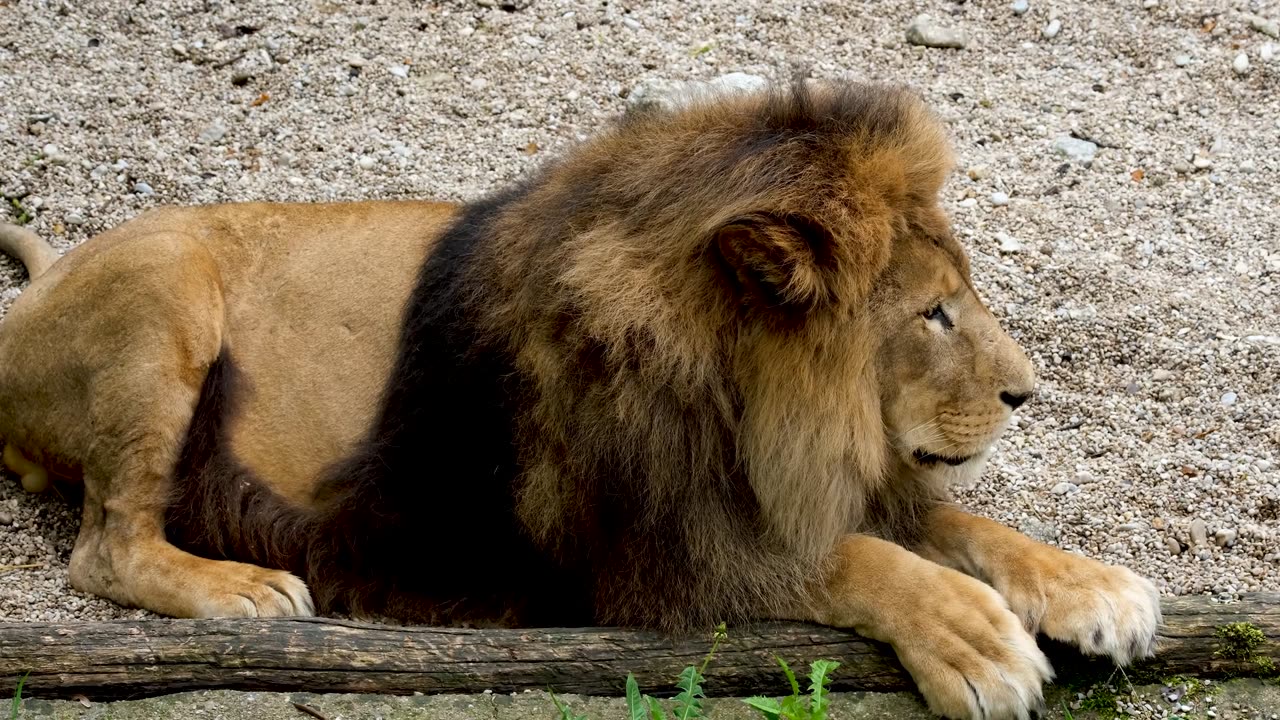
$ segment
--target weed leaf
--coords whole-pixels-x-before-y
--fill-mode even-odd
[[[637,681],[632,673],[629,673],[626,682],[626,691],[625,695],[628,712],[628,720],[649,720],[649,708],[645,702],[639,690]]]
[[[762,697],[752,697],[744,700],[743,702],[760,713],[767,720],[780,720],[782,709],[781,705],[777,701],[773,699]]]
[[[812,720],[825,720],[828,701],[827,686],[830,682],[830,675],[841,663],[828,660],[818,660],[811,663],[810,684],[811,703],[810,708]]]

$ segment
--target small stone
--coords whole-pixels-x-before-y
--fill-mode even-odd
[[[1269,63],[1275,58],[1275,46],[1270,42],[1266,42],[1261,47],[1259,51],[1259,57],[1262,62]]]
[[[1163,530],[1166,526],[1166,522],[1163,518],[1157,517],[1152,519],[1151,526],[1155,529],[1159,530]]]
[[[1210,550],[1206,549],[1201,549],[1196,552],[1197,558],[1203,561],[1207,561],[1212,558],[1212,554]]]
[[[12,514],[6,511],[0,511],[0,525],[6,525],[4,526],[12,525],[13,521],[13,517]]]
[[[1215,543],[1220,547],[1229,547],[1234,545],[1238,536],[1238,532],[1234,529],[1224,528],[1216,531],[1214,537]]]
[[[1163,382],[1170,379],[1174,376],[1170,371],[1163,369],[1155,369],[1152,373],[1152,380],[1159,382]]]
[[[1280,39],[1280,23],[1258,16],[1249,16],[1249,23],[1251,28],[1270,37]]]
[[[626,17],[622,20],[622,24],[633,31],[641,30],[643,26],[640,22],[631,17]]]
[[[1231,406],[1235,404],[1238,398],[1237,393],[1229,391],[1223,394],[1220,399],[1221,403],[1226,406]]]
[[[921,14],[914,19],[907,29],[905,37],[909,44],[935,48],[964,49],[968,43],[968,38],[966,32],[935,24],[929,15]]]
[[[1060,154],[1087,167],[1091,165],[1099,148],[1095,143],[1069,136],[1059,136],[1054,143],[1054,148]]]
[[[652,110],[672,111],[705,94],[715,95],[757,91],[767,86],[768,81],[761,76],[736,72],[723,75],[704,83],[674,81],[659,79],[652,79],[644,81],[631,90],[626,99],[627,112],[638,112]]]
[[[353,68],[360,69],[364,67],[367,63],[366,59],[357,55],[348,55],[344,57],[344,62],[349,66]]]
[[[1055,18],[1050,21],[1044,28],[1042,32],[1043,37],[1047,39],[1052,39],[1060,33],[1062,26],[1061,21]]]
[[[989,176],[989,170],[987,166],[981,165],[975,165],[967,168],[967,174],[970,179],[976,181],[982,180]]]
[[[190,52],[184,43],[176,42],[170,46],[171,51],[180,58],[186,58]]]
[[[409,74],[409,66],[401,64],[393,64],[387,69],[393,76],[401,78],[407,78]]]
[[[1097,477],[1086,471],[1080,471],[1075,474],[1074,481],[1077,485],[1082,485],[1091,484],[1097,482]]]
[[[1021,522],[1018,527],[1019,532],[1041,542],[1051,543],[1057,540],[1061,534],[1059,530],[1056,526],[1035,518],[1029,517]]]
[[[1207,527],[1205,522],[1201,519],[1195,519],[1190,525],[1189,532],[1193,544],[1198,546],[1207,544]]]
[[[1207,157],[1198,155],[1193,158],[1192,165],[1193,169],[1202,170],[1212,168],[1212,161]]]
[[[1078,491],[1078,487],[1074,484],[1069,482],[1060,482],[1054,486],[1051,490],[1053,494],[1062,496]]]
[[[364,155],[357,160],[357,164],[361,169],[368,170],[373,169],[377,164],[377,159],[372,156]]]
[[[198,139],[202,142],[208,144],[215,143],[223,138],[227,132],[227,128],[219,122],[214,122],[208,126],[199,134]]]
[[[1158,6],[1159,2],[1158,0],[1143,0],[1142,5],[1142,9],[1152,9]]]
[[[1020,252],[1022,248],[1022,243],[1015,238],[1003,232],[998,232],[994,235],[999,244],[999,250],[1001,253],[1008,254]]]
[[[1184,67],[1190,64],[1192,60],[1191,56],[1186,54],[1180,54],[1174,57],[1174,64],[1178,67]]]
[[[1010,8],[1014,14],[1020,16],[1025,14],[1029,9],[1029,4],[1027,0],[1015,0],[1011,3]]]
[[[1010,198],[1005,192],[994,192],[988,197],[991,204],[995,206],[1004,206],[1009,204]]]
[[[86,220],[80,213],[70,212],[64,218],[65,224],[73,226],[79,226],[84,224]]]
[[[1248,73],[1250,68],[1250,64],[1247,54],[1241,51],[1235,58],[1232,63],[1232,70],[1237,75],[1242,76]]]
[[[134,186],[134,192],[140,195],[147,196],[154,195],[155,193],[154,189],[147,183],[143,181],[137,181]]]
[[[1185,161],[1180,160],[1175,162],[1172,166],[1173,172],[1184,175],[1191,173],[1193,169],[1191,165]]]

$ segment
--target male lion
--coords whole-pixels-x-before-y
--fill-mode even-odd
[[[88,242],[42,272],[53,253],[30,233],[6,226],[0,242],[38,275],[0,328],[0,430],[10,465],[37,489],[47,472],[84,481],[84,520],[69,566],[75,588],[175,616],[278,616],[343,611],[423,622],[606,623],[676,630],[765,618],[808,620],[846,628],[892,645],[935,712],[959,718],[1026,718],[1051,672],[1032,635],[1038,631],[1124,663],[1151,652],[1160,615],[1154,586],[1130,572],[1051,548],[946,503],[948,484],[975,478],[1011,415],[1033,392],[1031,364],[975,295],[966,258],[935,199],[952,163],[943,130],[918,99],[906,91],[871,84],[797,85],[791,89],[699,100],[684,108],[630,117],[513,188],[468,206],[401,202],[306,205],[250,204],[156,210]]]

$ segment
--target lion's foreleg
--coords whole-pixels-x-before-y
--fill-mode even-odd
[[[992,588],[962,573],[927,560],[898,545],[866,535],[850,535],[839,543],[831,560],[831,571],[817,605],[798,618],[851,629],[869,638],[889,643],[913,678],[930,707],[935,713],[954,718],[1025,718],[1042,704],[1042,686],[1053,674],[1046,659],[1003,600]]]
[[[1159,596],[1151,583],[1123,567],[1108,565],[1037,542],[996,522],[964,512],[955,506],[940,503],[927,516],[924,539],[917,551],[923,557],[974,576],[993,586],[1006,600],[1028,630],[1074,644],[1089,654],[1108,655],[1121,664],[1152,655],[1160,614]]]

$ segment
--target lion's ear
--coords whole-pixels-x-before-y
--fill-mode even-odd
[[[754,214],[734,219],[717,230],[715,238],[717,248],[738,288],[750,299],[772,307],[786,307],[806,309],[825,302],[832,297],[832,235],[818,223],[796,216],[778,216],[770,214]]]

